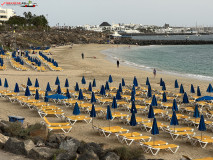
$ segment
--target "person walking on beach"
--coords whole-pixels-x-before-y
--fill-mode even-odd
[[[117,60],[117,68],[119,68],[119,60]]]
[[[153,69],[154,79],[156,76],[156,69],[155,68]]]
[[[81,54],[82,58],[83,60],[84,58],[84,53]]]

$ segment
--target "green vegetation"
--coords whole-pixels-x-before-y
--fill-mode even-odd
[[[27,128],[24,128],[20,122],[12,122],[14,123],[10,123],[9,125],[10,126],[6,128],[6,132],[12,136],[15,137],[24,139],[28,139],[30,138],[30,134],[32,131],[41,129],[44,126],[39,123],[36,123],[33,125],[28,126]]]
[[[113,151],[119,156],[120,156],[120,160],[132,160],[140,158],[143,159],[144,157],[142,153],[143,153],[143,150],[140,148],[132,147],[134,148],[126,147],[117,147],[119,148],[115,148]]]
[[[30,12],[25,12],[23,13],[24,17],[19,16],[15,16],[11,17],[10,18],[4,25],[6,25],[8,29],[9,28],[20,29],[20,30],[23,29],[45,29],[50,26],[48,26],[48,22],[44,15],[40,15],[38,16],[34,14],[33,14]],[[7,26],[9,25],[10,27]]]

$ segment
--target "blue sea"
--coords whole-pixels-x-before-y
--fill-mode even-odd
[[[156,46],[152,45],[151,46],[121,47],[113,48],[103,51],[103,54],[107,55],[111,60],[115,62],[115,60],[119,59],[121,64],[129,65],[140,69],[147,70],[153,70],[153,68],[156,68],[157,72],[166,72],[170,74],[177,74],[183,76],[188,76],[200,79],[213,80],[213,45],[171,45],[167,46],[161,45]]]

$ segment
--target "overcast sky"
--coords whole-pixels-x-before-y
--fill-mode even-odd
[[[197,21],[198,26],[213,26],[213,0],[33,0],[33,2],[37,2],[38,6],[34,8],[24,8],[16,6],[7,6],[7,8],[12,8],[16,11],[17,15],[23,15],[23,12],[30,11],[34,14],[42,14],[46,16],[48,13],[48,19],[51,26],[55,26],[58,22],[60,26],[61,25],[70,25],[72,26],[88,24],[94,25],[98,25],[104,21],[111,23],[129,23],[155,25],[163,26],[166,22],[173,26],[195,26]],[[28,0],[0,0],[2,2],[10,1],[17,2],[25,2]]]

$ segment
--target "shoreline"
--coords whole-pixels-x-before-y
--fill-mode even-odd
[[[120,65],[126,65],[124,66],[130,67],[141,70],[151,72],[151,74],[154,68],[155,67],[146,66],[142,64],[137,64],[133,62],[126,60],[122,59],[122,57],[113,57],[115,56],[111,54],[110,53],[111,50],[115,48],[108,48],[110,49],[103,50],[102,49],[101,54],[105,55],[107,60],[113,63],[113,62],[115,63],[118,58],[121,62]],[[191,73],[183,73],[175,71],[169,70],[164,70],[159,68],[155,68],[157,69],[157,73],[169,75],[180,77],[191,78],[198,80],[206,81],[210,81],[209,82],[213,80],[213,77],[209,76],[202,75],[196,74],[198,75]],[[143,47],[145,46],[129,45],[132,47]],[[124,48],[129,48],[127,47],[123,46],[121,47],[117,47],[117,49]],[[149,47],[152,46],[159,46],[157,45],[149,45]],[[110,55],[106,55],[109,53]]]

